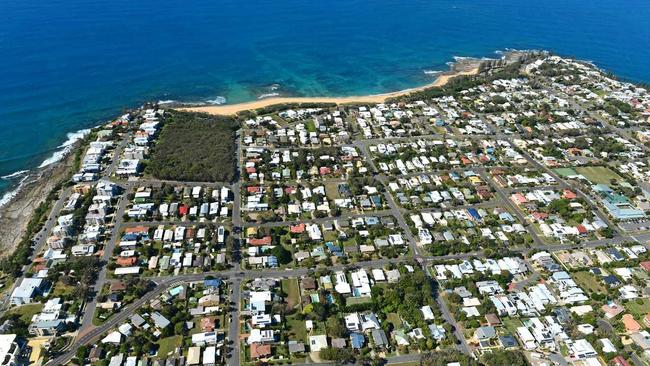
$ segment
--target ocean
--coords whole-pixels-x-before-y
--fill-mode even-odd
[[[26,171],[56,161],[64,148],[83,131],[146,101],[171,100],[190,102],[233,103],[256,99],[262,95],[340,96],[387,92],[430,83],[436,77],[434,71],[445,70],[454,57],[495,57],[495,51],[510,49],[547,49],[562,55],[589,60],[627,80],[650,81],[650,26],[650,1],[644,0],[325,0],[255,0],[155,0],[67,0],[0,0],[0,177],[0,195],[15,187]]]

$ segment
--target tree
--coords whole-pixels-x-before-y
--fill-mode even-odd
[[[327,319],[326,324],[327,333],[330,337],[334,337],[339,338],[345,336],[347,331],[346,327],[342,324],[340,320],[334,316],[332,316]]]
[[[486,366],[499,366],[503,365],[516,366],[528,366],[529,364],[525,356],[518,350],[514,351],[502,350],[496,350],[490,353],[487,353],[483,356],[482,361]]]
[[[420,363],[421,366],[445,366],[450,363],[456,362],[464,366],[479,366],[480,364],[469,356],[460,352],[456,350],[442,350],[444,351],[439,351],[427,353],[422,356]]]
[[[341,364],[352,363],[355,361],[355,358],[352,350],[347,348],[337,349],[339,348],[326,348],[321,350],[320,350],[319,354],[320,358],[329,361],[333,361],[337,364]]]
[[[270,253],[275,256],[280,264],[288,264],[292,262],[292,253],[285,248],[281,245],[276,245],[272,250],[271,248]]]

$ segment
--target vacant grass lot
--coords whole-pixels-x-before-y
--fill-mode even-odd
[[[234,132],[238,126],[232,118],[223,116],[214,116],[198,113],[171,111],[165,119],[165,123],[157,142],[153,148],[152,158],[146,168],[146,172],[158,178],[171,180],[205,182],[230,182],[234,180],[236,168],[235,139]]]
[[[650,313],[650,299],[646,298],[642,299],[637,299],[628,301],[625,305],[625,308],[637,319],[642,319],[646,314]]]
[[[43,304],[37,303],[32,304],[28,304],[16,307],[8,311],[8,314],[15,314],[19,315],[21,320],[27,323],[30,323],[32,318],[35,314],[39,313],[43,307]]]
[[[610,169],[602,166],[596,167],[581,167],[575,168],[576,172],[582,175],[590,181],[595,184],[610,184],[611,180],[613,179],[619,182],[624,182],[624,179]]]
[[[158,342],[159,347],[158,352],[158,357],[162,358],[166,358],[167,355],[174,351],[176,347],[180,347],[182,340],[182,336],[178,335],[176,336],[172,336],[160,339]]]
[[[606,287],[599,279],[596,275],[588,271],[581,271],[572,273],[572,276],[578,285],[589,293],[607,294],[608,291]]]
[[[287,303],[290,308],[294,308],[296,305],[300,304],[300,293],[297,279],[288,279],[282,280],[282,289],[287,295],[287,300],[286,298]]]

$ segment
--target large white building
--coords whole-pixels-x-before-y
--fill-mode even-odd
[[[41,289],[43,285],[43,280],[38,278],[24,278],[19,286],[14,289],[11,296],[10,301],[12,305],[21,305],[31,303],[33,298]]]
[[[21,352],[21,348],[16,341],[16,334],[0,334],[0,366],[14,366],[19,364],[18,359]]]

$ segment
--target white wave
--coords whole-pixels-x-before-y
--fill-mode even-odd
[[[429,75],[436,75],[442,73],[442,71],[434,70],[423,70],[424,74]]]
[[[225,97],[221,96],[217,96],[216,98],[208,100],[206,100],[206,103],[212,105],[218,105],[225,104],[227,100],[226,99]]]
[[[72,150],[72,145],[78,141],[82,139],[89,133],[90,133],[91,129],[84,129],[73,133],[68,133],[67,136],[68,139],[62,144],[58,148],[50,157],[46,159],[40,164],[38,168],[42,168],[49,165],[61,160],[64,156]]]
[[[11,201],[20,191],[23,187],[24,182],[30,177],[26,176],[21,179],[21,180],[18,185],[14,190],[7,192],[0,199],[0,207],[2,207]]]
[[[0,179],[5,179],[5,180],[14,178],[25,174],[29,172],[29,170],[22,170],[6,175],[0,177]]]
[[[176,103],[178,101],[172,100],[159,100],[157,103],[161,105],[168,104]]]
[[[262,94],[258,96],[258,99],[263,99],[272,97],[276,97],[280,95],[281,94],[277,93],[273,92],[275,93],[270,93]]]
[[[475,57],[456,56],[452,56],[455,61],[456,62],[460,62],[466,60],[480,60],[485,61],[489,60],[493,60],[496,58],[484,57],[479,58]]]

